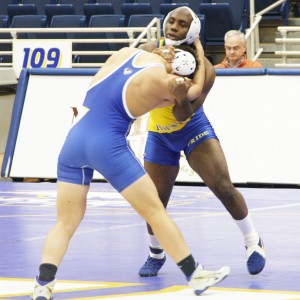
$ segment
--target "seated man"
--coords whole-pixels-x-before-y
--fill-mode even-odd
[[[237,30],[231,30],[226,33],[224,37],[226,57],[224,59],[221,63],[214,66],[216,68],[263,68],[263,66],[260,62],[248,60],[246,56],[246,41],[244,33]]]

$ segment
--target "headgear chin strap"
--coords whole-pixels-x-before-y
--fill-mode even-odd
[[[190,27],[185,39],[177,41],[169,39],[170,38],[165,38],[165,44],[167,45],[174,46],[179,45],[184,43],[191,44],[192,44],[200,33],[201,28],[201,24],[199,19],[195,13],[188,7],[187,6],[183,6],[179,8],[183,8],[188,9],[193,19],[191,23]],[[168,14],[165,18],[163,24],[163,31],[165,37],[165,35],[166,25],[169,18],[173,11],[172,11],[168,13]]]
[[[175,49],[176,54],[174,59],[172,63],[171,63],[173,71],[173,73],[178,74],[176,75],[186,76],[190,75],[195,71],[196,67],[196,62],[195,58],[190,52],[184,51],[180,49]]]

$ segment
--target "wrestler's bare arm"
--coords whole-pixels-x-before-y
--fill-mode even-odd
[[[157,47],[156,44],[156,40],[155,42],[145,43],[138,46],[139,49],[149,52],[151,52]]]
[[[195,99],[192,102],[191,100],[188,93],[187,98],[189,99],[189,103],[185,103],[185,105],[175,105],[173,108],[173,113],[177,120],[179,121],[183,121],[187,119],[193,115],[203,104],[207,96],[213,85],[215,78],[215,70],[214,68],[209,61],[205,58],[205,79],[202,92],[201,92],[200,96]],[[194,86],[192,85],[189,91],[190,93],[190,91]]]
[[[168,74],[164,68],[159,67],[146,70],[139,76],[136,77],[130,84],[127,90],[126,99],[127,97],[127,103],[129,110],[133,116],[137,117],[146,113],[157,107],[162,107],[177,103],[181,104],[186,101],[189,102],[186,96],[191,84],[191,80],[183,80],[183,78],[173,74]]]

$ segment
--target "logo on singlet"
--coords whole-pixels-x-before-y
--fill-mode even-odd
[[[128,67],[124,69],[123,74],[126,75],[127,75],[132,73],[132,69],[129,67]]]

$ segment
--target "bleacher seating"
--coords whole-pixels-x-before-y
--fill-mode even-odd
[[[37,9],[37,14],[41,15],[45,15],[45,5],[48,4],[55,4],[56,2],[56,0],[20,0],[20,3],[25,4],[35,4],[35,5]]]
[[[161,14],[147,14],[143,15],[131,15],[128,22],[128,27],[146,27],[155,17],[160,19],[161,21],[161,25],[164,18],[165,17]]]
[[[7,12],[9,25],[11,23],[14,16],[19,15],[36,15],[38,14],[37,9],[35,4],[9,4],[7,7]]]
[[[228,3],[199,3],[199,10],[201,14],[205,15],[205,32],[204,36],[206,45],[224,45],[224,36],[227,31],[235,29],[240,29],[234,24],[234,20],[232,12],[231,7]]]
[[[87,21],[88,25],[89,24],[91,16],[96,15],[108,15],[113,14],[115,13],[113,5],[110,3],[97,3],[91,4],[93,3],[88,3],[83,5],[83,11],[86,17]]]
[[[54,15],[51,21],[50,28],[75,28],[86,27],[86,17],[83,15]],[[76,38],[76,33],[72,33],[66,32],[64,33],[50,33],[53,35],[52,38]]]
[[[15,2],[18,0],[1,0],[0,3],[0,15],[7,15],[7,6],[10,4],[16,4],[19,2]]]
[[[126,26],[131,27],[146,27],[155,17],[160,19],[161,31],[164,17],[164,15],[160,14],[146,14],[144,15],[131,15],[129,18],[128,25]],[[134,35],[135,39],[139,34],[140,36],[140,32]],[[161,33],[162,35],[162,32]]]
[[[188,3],[190,8],[197,14],[199,13],[199,4],[202,3],[209,2],[207,1],[212,2],[208,0],[199,0],[195,1],[189,0],[191,1],[178,0],[174,0],[169,3],[179,3],[186,2]],[[164,0],[166,1],[168,0]]]
[[[163,14],[165,16],[171,11],[179,7],[184,6],[188,6],[189,8],[189,3],[185,2],[181,2],[183,3],[164,3],[160,4],[160,14]]]
[[[124,21],[125,16],[120,14],[115,14],[113,15],[98,15],[92,16],[90,22],[89,27],[123,27]],[[110,39],[124,38],[128,38],[128,35],[125,33],[115,32],[113,33],[105,32],[103,38]],[[106,45],[110,51],[115,51],[123,47],[128,46],[128,44],[120,43],[111,43]]]
[[[52,19],[53,16],[58,15],[75,15],[75,12],[74,5],[70,4],[46,4],[45,7],[45,14],[47,17],[48,25],[50,26]]]
[[[288,26],[288,21],[291,4],[291,0],[286,0],[285,2],[263,15],[263,19],[272,19],[283,20],[284,26]],[[276,2],[276,0],[255,0],[255,13],[257,13],[261,11],[272,4]]]
[[[44,15],[18,15],[13,18],[11,25],[12,28],[43,28],[47,27],[47,17]],[[24,39],[32,39],[39,38],[39,34],[37,33],[20,33],[17,38]]]
[[[156,14],[160,14],[160,4],[164,2],[164,0],[127,0],[124,2],[129,3],[150,3],[152,8],[153,13]]]
[[[74,51],[95,51],[95,55],[83,55],[76,58],[76,61],[82,63],[103,63],[109,57],[106,55],[100,55],[96,52],[101,51],[113,51],[123,46],[117,43],[76,43],[72,45]],[[94,15],[90,17],[89,27],[118,27],[123,23],[124,16],[119,14],[110,14],[106,15]],[[79,33],[75,35],[81,39],[98,39],[117,38],[115,33],[100,32],[98,33]]]
[[[231,8],[234,26],[236,28],[240,30],[245,33],[248,24],[247,20],[249,15],[249,0],[214,0],[214,3],[227,3],[229,4]]]
[[[0,27],[38,27],[40,17],[42,24],[45,20],[45,15],[47,22],[46,27],[71,27],[66,24],[69,19],[64,21],[62,17],[61,25],[51,25],[52,18],[56,15],[60,15],[85,16],[86,26],[95,26],[96,19],[91,23],[92,16],[103,15],[123,15],[120,22],[118,22],[118,26],[132,27],[144,27],[149,24],[151,16],[157,16],[164,17],[172,10],[181,6],[188,6],[199,16],[201,23],[201,28],[200,37],[201,41],[204,46],[224,45],[224,35],[229,30],[238,29],[244,32],[249,26],[249,0],[191,0],[187,1],[183,0],[114,0],[110,1],[104,0],[0,0]],[[283,21],[283,25],[288,25],[288,21],[292,0],[286,0],[285,2],[263,15],[263,20],[278,20]],[[45,39],[57,36],[66,36],[66,34],[61,34],[57,35],[53,34],[35,33],[23,33],[18,35],[18,38],[41,38]],[[255,0],[255,13],[259,12],[277,1],[275,0]],[[128,37],[126,33],[106,33],[103,38],[123,38]],[[126,44],[113,43],[108,46],[108,50],[117,50]],[[0,51],[11,51],[11,44],[0,43]],[[11,56],[0,54],[0,61],[11,61]],[[114,22],[108,21],[112,17],[107,17],[105,21],[98,21],[101,22],[106,22],[107,27],[113,27]],[[7,33],[1,33],[0,39],[10,39],[11,35]],[[13,22],[15,16],[25,16],[27,15],[32,16],[32,24],[28,21],[30,17],[18,18]],[[96,48],[100,46],[105,48],[104,44],[99,44],[94,46]],[[98,36],[89,34],[88,38]],[[135,37],[140,34],[136,32]]]
[[[6,15],[0,15],[0,28],[4,28],[8,27],[8,16]]]
[[[0,54],[0,63],[11,63],[12,61],[12,55]],[[8,16],[6,15],[0,15],[0,29],[1,27],[3,28],[8,27]],[[0,43],[0,51],[12,51],[12,46],[13,45],[1,42]],[[12,39],[11,35],[8,33],[0,33],[0,40],[5,39]]]
[[[198,17],[200,21],[201,25],[200,36],[200,40],[202,45],[205,46],[206,43],[205,38],[205,15],[201,14],[197,14]]]
[[[127,26],[128,24],[129,18],[131,15],[135,15],[140,14],[138,15],[147,14],[153,14],[153,12],[152,7],[150,3],[122,3],[121,9],[122,13],[125,17],[124,22],[124,26]]]
[[[118,27],[123,26],[124,15],[116,14],[110,14],[106,15],[92,15],[89,23],[89,27]]]
[[[87,0],[57,0],[57,3],[60,4],[71,4],[73,5],[75,10],[75,14],[82,15],[84,14],[83,7],[83,5],[87,3]]]

